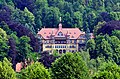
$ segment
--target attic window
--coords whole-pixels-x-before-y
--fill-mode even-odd
[[[46,34],[46,32],[43,33]]]
[[[49,34],[51,34],[50,31]]]
[[[48,38],[49,38],[49,36],[45,36]]]
[[[71,34],[71,32],[68,33]]]
[[[60,32],[59,31],[58,36],[63,36],[63,34],[64,33]]]
[[[71,37],[74,38],[74,36]]]
[[[76,32],[73,33],[76,34]]]

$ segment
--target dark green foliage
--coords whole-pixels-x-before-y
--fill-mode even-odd
[[[88,75],[89,72],[87,67],[86,64],[82,58],[78,53],[73,53],[75,54],[71,53],[66,53],[66,54],[62,56],[54,62],[51,68],[52,74],[53,79],[62,79],[60,78],[65,79],[88,79],[89,77],[89,73]]]
[[[94,55],[96,43],[95,43],[94,39],[91,39],[87,41],[87,46],[86,47],[90,54],[91,58],[95,58],[95,55]]]
[[[21,78],[19,79],[51,79],[50,74],[46,68],[40,63],[38,62],[36,62],[32,64],[25,69],[24,69],[19,73],[22,75],[18,76]]]
[[[30,43],[30,38],[26,36],[21,36],[23,37],[20,37],[18,45],[18,49],[17,47],[18,51],[18,58],[17,56],[18,60],[23,61],[26,59],[36,60],[37,58],[37,56],[35,52],[32,52],[33,48],[30,46],[29,41]]]

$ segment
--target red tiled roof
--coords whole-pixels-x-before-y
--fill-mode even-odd
[[[62,26],[63,25],[59,24],[59,28],[42,28],[38,33],[38,35],[40,35],[45,39],[52,39],[50,38],[52,34],[54,37],[59,37],[58,34],[60,32],[62,32],[64,38],[64,36],[69,36],[71,40],[72,39],[77,39],[81,34],[85,34],[85,33],[81,31],[77,28],[62,28]]]

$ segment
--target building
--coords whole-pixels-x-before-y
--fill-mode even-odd
[[[62,23],[60,23],[59,26],[59,28],[43,28],[38,32],[38,36],[41,41],[41,51],[49,51],[51,53],[55,50],[59,52],[59,53],[72,52],[76,52],[80,50],[83,46],[85,46],[86,39],[86,35],[85,32],[80,31],[79,28],[62,28]],[[93,36],[91,32],[90,34],[90,38],[93,38]]]

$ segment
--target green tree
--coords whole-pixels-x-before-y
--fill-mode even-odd
[[[120,12],[110,12],[110,15],[113,20],[118,20],[119,22],[120,18]]]
[[[0,28],[2,28],[5,32],[6,30],[6,34],[9,35],[14,31],[11,31],[11,30],[7,24],[3,21],[1,22],[0,23]]]
[[[0,27],[0,60],[1,60],[5,57],[7,57],[8,49],[9,51],[9,46],[7,44],[7,40],[8,40],[6,32],[2,29]]]
[[[8,58],[4,58],[3,62],[0,61],[0,79],[16,79],[16,75],[14,70],[13,70],[11,66],[13,65],[6,59]]]
[[[40,63],[38,62],[36,62],[32,64],[25,69],[24,69],[19,73],[21,74],[20,79],[51,79],[50,74],[46,68]]]
[[[88,79],[89,78],[88,69],[86,64],[83,60],[81,56],[77,53],[72,54],[74,53],[66,53],[66,54],[62,56],[53,63],[51,68],[52,74],[53,79],[62,79],[60,78],[65,79]]]
[[[110,62],[106,62],[102,63],[102,64],[99,68],[98,72],[94,74],[93,79],[119,79],[120,73],[120,67],[116,64],[114,62],[108,61]]]
[[[26,21],[29,21],[26,23],[30,23],[34,24],[34,20],[35,18],[33,14],[25,7],[24,12],[24,14]]]
[[[105,57],[105,59],[109,59],[110,58],[111,60],[112,56],[112,52],[113,53],[110,43],[106,40],[104,36],[100,36],[100,35],[96,37],[96,50],[97,56],[101,57]]]
[[[73,18],[71,16],[69,12],[67,12],[63,17],[63,22],[64,26],[68,27],[72,27]]]
[[[91,57],[91,58],[95,58],[95,57],[94,53],[96,44],[95,43],[94,39],[91,39],[87,41],[87,47],[86,45],[87,49],[87,51],[88,49]]]
[[[120,59],[119,61],[120,57],[120,40],[115,36],[111,36],[109,39],[109,41],[111,45],[113,52],[113,60],[118,64],[120,64]]]
[[[24,61],[26,59],[36,60],[37,57],[35,52],[32,52],[33,48],[30,46],[29,41],[30,43],[30,38],[26,36],[22,36],[21,38],[20,36],[19,43],[17,46],[19,47],[17,47],[18,51],[18,60],[20,61]]]
[[[83,17],[82,12],[81,14],[78,10],[77,12],[74,12],[74,19],[73,17],[74,23],[74,27],[82,28],[83,24],[83,20],[82,15]]]
[[[120,40],[120,30],[114,30],[112,33],[112,35],[118,37]]]
[[[61,14],[59,10],[59,8],[55,7],[49,7],[49,8],[44,18],[43,19],[44,23],[43,24],[44,26],[48,26],[51,27],[49,26],[56,27],[59,22],[59,17],[60,19]]]
[[[93,31],[95,36],[98,34],[99,33],[97,33],[100,28],[102,28],[102,26],[106,23],[104,22],[97,22],[99,23],[95,26]]]

